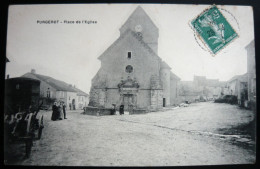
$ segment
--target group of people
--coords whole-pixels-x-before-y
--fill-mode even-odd
[[[55,121],[56,120],[62,120],[62,113],[63,111],[64,119],[68,119],[66,117],[66,106],[64,102],[54,102],[53,106],[52,107],[52,111],[53,111],[52,113],[51,120]]]

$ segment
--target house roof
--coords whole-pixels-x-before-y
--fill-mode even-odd
[[[228,82],[231,82],[235,80],[238,80],[242,82],[247,82],[247,73],[246,73],[242,75],[236,75],[231,78]]]
[[[45,82],[47,83],[58,91],[64,91],[75,92],[81,95],[88,95],[82,91],[81,90],[76,88],[71,85],[59,80],[53,78],[48,76],[38,74],[34,73],[30,73],[30,72],[25,74],[21,77],[33,77],[33,76],[40,80]]]
[[[6,62],[10,62],[10,61],[6,56]]]
[[[73,88],[76,90],[77,90],[77,95],[80,96],[90,96],[88,94],[77,88]]]
[[[30,74],[34,76],[40,80],[45,82],[47,83],[54,88],[59,91],[63,91],[78,92],[74,89],[73,88],[73,87],[66,83],[62,81],[54,79],[54,78],[47,76],[34,73],[28,73],[26,74]]]
[[[245,49],[249,50],[248,49],[255,46],[255,41],[253,40],[247,45],[246,45]]]

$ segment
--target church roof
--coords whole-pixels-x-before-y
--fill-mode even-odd
[[[171,72],[170,73],[170,77],[171,79],[175,79],[180,80],[180,78],[175,74]]]
[[[113,43],[97,58],[101,60],[102,58],[105,54],[106,53],[113,49],[115,46],[117,44],[128,35],[129,35],[135,38],[140,44],[142,46],[152,55],[156,57],[160,60],[161,60],[161,59],[144,41],[137,36],[135,32],[134,32],[129,29],[126,30],[128,31],[126,31]]]
[[[138,6],[128,18],[125,23],[124,23],[120,29],[120,32],[122,28],[129,22],[140,20],[142,18],[144,18],[147,22],[148,20],[151,25],[152,23],[152,26],[158,30],[158,28],[151,19],[141,6]]]
[[[171,69],[171,67],[164,61],[162,61],[160,65],[161,68],[167,69]]]

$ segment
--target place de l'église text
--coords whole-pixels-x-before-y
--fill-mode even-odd
[[[37,20],[36,23],[39,24],[97,24],[97,21],[95,20]]]

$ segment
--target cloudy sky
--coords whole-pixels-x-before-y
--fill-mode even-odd
[[[7,65],[6,72],[11,77],[18,77],[28,72],[32,69],[36,69],[36,73],[49,76],[76,86],[85,92],[89,92],[91,85],[91,81],[100,67],[100,62],[97,58],[119,37],[119,29],[139,4],[76,4],[74,5],[15,5],[9,7],[7,45],[7,56],[10,61]],[[196,41],[192,30],[188,23],[210,5],[163,5],[141,4],[141,6],[151,18],[155,24],[159,28],[158,55],[172,67],[172,71],[183,80],[193,80],[194,75],[206,76],[208,78],[215,78],[225,81],[236,75],[246,73],[247,67],[247,54],[244,48],[254,37],[252,8],[247,6],[218,6],[223,14],[239,35],[239,38],[236,39],[222,50],[214,57],[207,51],[203,50],[200,46],[204,47],[200,40]],[[98,24],[65,24],[64,20],[70,21],[95,20]],[[52,24],[38,24],[36,20],[58,20],[64,23]]]

